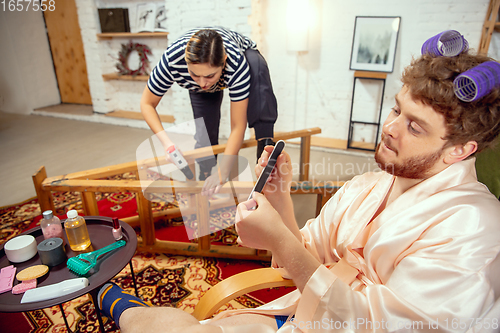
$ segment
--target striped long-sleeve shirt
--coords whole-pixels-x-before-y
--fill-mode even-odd
[[[188,71],[185,56],[186,45],[193,34],[202,29],[212,29],[217,31],[222,37],[227,58],[225,67],[222,72],[219,82],[213,86],[208,92],[219,91],[228,87],[231,101],[240,101],[248,98],[250,85],[250,75],[249,66],[243,53],[249,48],[256,49],[256,44],[248,38],[236,32],[220,27],[209,27],[193,29],[189,31],[170,45],[162,56],[159,62],[152,71],[148,83],[149,90],[154,94],[158,96],[163,96],[175,81],[182,87],[194,91],[199,92],[203,91],[199,85],[192,79]]]

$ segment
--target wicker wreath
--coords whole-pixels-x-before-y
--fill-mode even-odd
[[[150,49],[147,45],[136,43],[131,41],[127,44],[121,44],[121,50],[119,53],[119,61],[116,65],[120,75],[130,75],[134,76],[141,75],[149,75],[149,64],[148,55],[151,55],[152,53]],[[130,55],[133,51],[137,51],[141,62],[139,68],[135,69],[130,69],[128,66],[128,59]]]

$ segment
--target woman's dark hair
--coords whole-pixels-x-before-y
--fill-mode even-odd
[[[423,55],[413,60],[410,66],[406,67],[403,73],[402,81],[408,88],[413,98],[431,107],[444,116],[447,129],[445,138],[449,145],[464,144],[469,141],[476,141],[478,145],[477,153],[494,143],[500,132],[500,89],[496,88],[486,96],[474,102],[463,102],[454,95],[453,81],[458,75],[484,62],[494,60],[488,57],[464,52],[454,57],[438,57],[430,55]]]
[[[215,30],[207,29],[203,29],[195,33],[188,42],[186,46],[185,57],[187,63],[194,64],[202,64],[207,63],[212,67],[220,67],[224,66],[225,58],[225,51],[222,38]]]

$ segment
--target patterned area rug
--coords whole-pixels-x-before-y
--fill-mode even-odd
[[[176,307],[191,314],[201,297],[209,288],[224,279],[243,271],[269,266],[270,263],[239,260],[175,256],[137,252],[132,261],[140,297],[156,306]],[[59,306],[23,313],[0,313],[0,332],[5,333],[45,332],[56,333],[65,332],[66,329]],[[0,245],[9,239],[39,224],[41,214],[37,199],[35,198],[13,206],[0,208]],[[91,298],[87,295],[62,305],[72,332],[99,332],[97,317]],[[97,193],[99,215],[122,218],[138,214],[134,193]],[[221,310],[259,306],[295,289],[293,288],[279,288],[268,290],[264,290],[240,297],[223,306]],[[156,238],[181,241],[188,241],[189,228],[185,228],[182,219],[165,220],[156,224]],[[62,219],[66,218],[66,212],[75,208],[83,216],[81,199],[78,193],[70,192],[53,192],[56,213]],[[211,235],[212,242],[234,247],[237,236],[232,226]],[[135,294],[128,264],[113,280],[128,292]],[[212,213],[212,218],[223,224],[234,218],[234,212],[227,209]],[[176,206],[179,201],[172,199],[153,203],[153,211]],[[106,332],[120,332],[114,322],[104,317]],[[130,177],[126,173],[123,178]]]
[[[235,273],[251,269],[265,267],[267,263],[251,262],[242,262],[238,260],[221,260],[221,259],[172,256],[161,254],[137,253],[133,259],[133,263],[136,281],[140,297],[156,306],[175,307],[187,312],[192,313],[201,296],[213,285]],[[54,333],[65,332],[66,329],[59,306],[18,314],[0,314],[0,325],[2,333],[47,332]],[[94,306],[89,295],[87,295],[63,304],[64,311],[72,332],[99,332],[99,326]],[[281,289],[260,291],[255,294],[242,296],[221,307],[220,311],[228,309],[235,309],[258,306],[285,293],[290,292],[293,288],[279,288]],[[135,293],[128,265],[124,270],[111,280],[131,294]],[[106,332],[120,332],[114,322],[103,316]]]

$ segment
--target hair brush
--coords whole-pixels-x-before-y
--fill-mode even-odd
[[[69,258],[67,262],[67,266],[70,270],[79,275],[85,275],[97,264],[97,260],[99,256],[106,253],[118,248],[122,247],[127,243],[123,240],[120,240],[103,248],[92,252],[80,254],[74,257]]]

